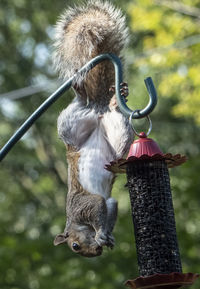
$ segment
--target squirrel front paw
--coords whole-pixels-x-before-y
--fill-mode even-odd
[[[128,86],[128,84],[124,82],[120,84],[120,92],[121,96],[123,96],[125,100],[126,103],[127,101],[127,97],[129,93]],[[116,109],[118,106],[116,98],[116,95],[114,94],[110,101],[110,102],[109,106],[110,110]],[[111,88],[109,90],[110,92],[115,93],[115,86],[111,86]]]
[[[95,237],[95,240],[99,246],[106,246],[112,249],[113,249],[115,243],[114,238],[112,235],[107,233],[107,234],[101,231],[97,232],[97,233]]]
[[[114,245],[115,245],[115,241],[113,236],[110,234],[108,235],[107,236],[107,242],[106,246],[112,249],[113,249]]]
[[[99,231],[96,233],[95,240],[99,246],[105,246],[107,243],[107,236],[103,231]]]

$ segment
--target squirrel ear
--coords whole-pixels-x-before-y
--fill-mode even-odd
[[[54,241],[54,245],[56,246],[61,244],[67,242],[67,237],[69,236],[67,232],[66,234],[59,234],[55,237]]]

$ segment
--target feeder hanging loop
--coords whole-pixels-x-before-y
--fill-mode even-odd
[[[139,137],[141,137],[141,133],[138,133],[135,128],[133,124],[132,125],[132,121],[134,114],[139,112],[139,110],[136,110],[132,112],[129,118],[129,122],[134,132],[134,134],[138,136]],[[149,128],[146,134],[143,135],[148,136],[150,133],[152,129],[152,123],[150,118],[148,114],[146,117],[148,121],[149,125]]]

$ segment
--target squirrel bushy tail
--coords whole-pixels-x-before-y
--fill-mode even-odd
[[[128,39],[128,30],[126,26],[125,19],[120,10],[115,8],[110,2],[105,2],[97,0],[90,0],[85,3],[85,5],[78,7],[68,8],[60,17],[56,25],[55,42],[54,61],[55,67],[61,77],[66,80],[73,75],[85,64],[94,57],[103,53],[114,53],[120,57],[122,49],[125,47]],[[85,75],[78,75],[75,81],[74,86],[81,96],[86,98],[95,102],[100,102],[104,97],[104,102],[108,96],[109,87],[114,84],[114,69],[112,64],[108,61],[104,61],[98,65]]]

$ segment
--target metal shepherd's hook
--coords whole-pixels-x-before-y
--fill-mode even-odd
[[[0,151],[0,162],[6,156],[11,149],[21,138],[34,123],[54,102],[70,88],[74,79],[77,76],[75,75],[70,78],[62,85],[51,95],[50,95],[48,99],[43,102],[21,126],[13,135],[3,147]],[[123,114],[129,116],[134,112],[128,108],[124,99],[120,93],[120,83],[122,83],[122,65],[120,59],[116,55],[112,54],[103,54],[94,58],[81,68],[76,74],[87,72],[101,62],[105,60],[109,60],[113,63],[115,71],[115,84],[117,100],[120,109]],[[132,116],[132,118],[136,119],[145,117],[152,112],[157,103],[157,98],[156,91],[154,87],[152,79],[149,76],[145,81],[146,86],[149,94],[149,102],[145,108],[141,110],[137,110]]]

